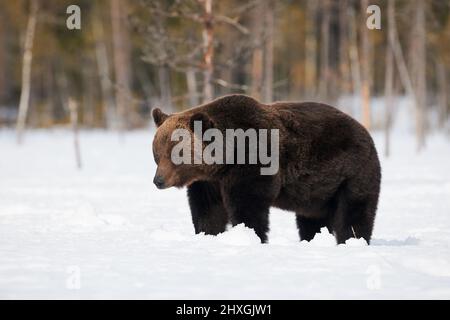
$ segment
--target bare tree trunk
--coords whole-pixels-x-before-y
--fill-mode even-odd
[[[416,122],[417,144],[417,151],[421,151],[425,146],[425,138],[426,116],[425,112],[426,104],[426,40],[425,3],[421,0],[416,0],[415,6],[416,10],[415,15],[415,33],[414,37],[417,44],[415,47],[415,79],[415,88],[417,102],[416,107]]]
[[[393,51],[395,59],[396,64],[399,72],[399,77],[404,88],[408,96],[412,98],[414,102],[416,110],[419,110],[419,106],[420,104],[416,90],[417,90],[417,85],[415,89],[415,87],[412,80],[405,61],[401,45],[400,45],[395,17],[395,0],[390,0],[393,2],[392,9],[388,13],[390,16],[388,21],[392,21],[392,36],[390,39],[390,46]],[[418,151],[420,146],[419,140],[421,140],[418,137]],[[416,113],[416,119],[420,118],[419,117],[418,113]],[[420,121],[416,120],[416,125],[418,125]],[[417,131],[417,136],[419,137],[419,130],[415,130]],[[425,51],[421,54],[425,55]],[[420,3],[422,1],[417,1]],[[417,55],[414,56],[417,57]]]
[[[250,94],[255,98],[259,100],[261,97],[263,82],[263,61],[264,27],[262,16],[263,16],[265,7],[263,2],[259,2],[253,10],[252,17],[252,33],[255,37],[255,48],[252,53],[251,73],[252,75],[251,90]]]
[[[144,93],[147,106],[150,111],[152,108],[152,99],[153,95],[156,90],[145,68],[138,68],[136,71],[136,76],[143,92]]]
[[[349,91],[349,73],[350,75],[349,66],[349,59],[348,50],[349,46],[348,35],[349,30],[348,13],[348,0],[340,0],[339,5],[339,62],[340,84],[340,94],[343,95],[347,94]]]
[[[399,77],[402,84],[408,96],[409,96],[416,102],[416,96],[411,78],[405,61],[403,52],[402,48],[400,44],[395,17],[395,0],[389,0],[393,2],[392,9],[388,11],[389,19],[393,24],[389,26],[392,30],[392,36],[389,41],[390,41],[389,45],[393,51],[395,59],[396,64],[399,72]]]
[[[70,111],[68,107],[69,95],[69,83],[68,85],[67,75],[64,71],[61,66],[58,66],[56,73],[56,77],[55,82],[56,82],[59,99],[59,104],[61,107],[59,111],[64,114],[66,114]]]
[[[169,112],[173,111],[172,110],[172,97],[171,88],[170,71],[169,67],[165,65],[162,65],[158,67],[158,76],[160,88],[160,94],[161,100],[160,102],[162,106],[161,107]]]
[[[199,104],[198,97],[197,86],[196,73],[194,69],[193,68],[189,68],[186,72],[186,79],[188,91],[189,101],[190,106],[195,106]]]
[[[82,84],[82,96],[83,122],[90,126],[95,126],[96,122],[95,108],[93,90],[95,89],[93,81],[92,67],[92,62],[90,58],[91,57],[87,57],[83,60],[83,64],[81,73],[83,81]]]
[[[317,9],[317,1],[306,1],[306,15],[309,19],[305,19],[305,28],[306,32],[305,37],[305,89],[306,87],[305,96],[310,98],[314,98],[317,94],[316,90],[317,82],[317,36],[316,31]]]
[[[204,78],[203,93],[203,102],[207,102],[213,99],[214,95],[213,82],[213,75],[214,71],[213,60],[214,51],[213,42],[214,38],[212,17],[212,8],[213,0],[203,0],[204,4],[204,17],[203,38],[204,60],[204,70],[203,74]]]
[[[361,13],[362,17],[361,26],[361,72],[361,88],[362,110],[362,123],[369,131],[371,127],[371,111],[370,100],[371,96],[370,75],[370,44],[369,31],[367,27],[365,22],[366,16],[366,11],[369,4],[367,0],[361,0]]]
[[[447,90],[448,90],[446,69],[443,67],[442,61],[436,61],[436,68],[438,88],[439,94],[438,92],[439,100],[439,128],[443,128],[448,116],[447,112],[448,108],[448,95]]]
[[[328,87],[330,67],[329,60],[329,53],[330,31],[330,9],[331,5],[329,0],[321,0],[322,8],[321,33],[321,41],[320,64],[320,74],[319,95],[321,99],[328,100]]]
[[[52,62],[53,61],[47,60],[45,64],[47,71],[44,76],[46,94],[46,98],[45,109],[43,114],[43,118],[42,125],[47,126],[53,125],[55,121],[54,112],[54,76]]]
[[[263,51],[259,48],[258,48],[254,50],[252,57],[252,78],[251,95],[256,99],[261,99],[261,95],[263,79],[263,72],[262,68],[263,64]]]
[[[122,0],[111,0],[111,13],[112,33],[114,57],[115,83],[116,103],[120,124],[119,127],[119,131],[123,133],[128,124],[127,111],[127,105],[130,105],[131,99],[129,84],[129,66],[130,60],[129,53],[129,49],[127,41],[126,28],[124,12],[126,2]]]
[[[357,25],[356,21],[355,10],[350,6],[349,11],[350,26],[349,29],[349,42],[350,40],[349,48],[350,64],[352,81],[353,93],[356,97],[357,93],[361,91],[361,71],[358,46],[357,35]],[[355,103],[353,103],[353,111],[355,108]]]
[[[273,87],[274,47],[274,9],[275,3],[271,0],[265,0],[264,18],[265,22],[265,27],[264,25],[265,32],[264,53],[263,57],[264,61],[263,73],[264,75],[263,82],[263,86],[262,97],[264,102],[269,103],[273,101]]]
[[[80,169],[82,168],[81,154],[79,145],[78,128],[78,105],[76,101],[74,99],[70,98],[68,102],[68,107],[70,112],[70,116],[73,133],[75,157],[77,168]]]
[[[109,59],[105,42],[105,35],[102,20],[98,18],[92,19],[93,27],[93,32],[95,39],[95,46],[97,66],[98,76],[100,80],[104,120],[106,127],[111,128],[115,126],[116,120],[116,110],[110,71]]]
[[[307,19],[305,19],[306,26],[305,45],[305,79],[306,95],[308,98],[312,98],[316,96],[317,76],[317,37],[316,28],[317,6],[317,1],[308,0],[307,3],[306,12]]]
[[[385,83],[385,156],[389,158],[390,152],[390,133],[392,122],[393,94],[394,68],[394,55],[391,47],[392,46],[388,45],[394,41],[393,25],[394,11],[394,5],[395,5],[393,1],[388,1],[388,43],[386,47],[386,60]]]
[[[33,47],[36,24],[39,7],[39,0],[35,0],[31,1],[31,5],[29,17],[27,25],[24,48],[22,71],[22,85],[16,129],[17,135],[17,142],[22,144],[23,136],[23,130],[24,132],[29,105],[31,86],[31,69],[33,53]]]
[[[6,73],[7,75],[6,66],[6,53],[6,42],[5,35],[6,37],[5,28],[5,23],[3,23],[0,27],[0,103],[2,103],[2,101],[6,94]],[[4,21],[4,15],[1,11],[0,14],[0,21]]]

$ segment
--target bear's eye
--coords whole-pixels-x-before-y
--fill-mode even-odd
[[[159,165],[159,159],[158,155],[154,153],[154,159],[157,165],[158,163]]]

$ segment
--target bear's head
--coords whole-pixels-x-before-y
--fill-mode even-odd
[[[172,150],[179,142],[173,139],[173,134],[176,129],[181,129],[190,135],[190,159],[194,159],[194,122],[201,121],[203,132],[208,129],[213,127],[213,122],[206,114],[200,111],[191,110],[184,112],[171,114],[169,115],[162,112],[159,108],[155,108],[152,112],[153,119],[157,129],[153,142],[153,151],[154,159],[157,165],[157,170],[153,182],[159,189],[163,189],[171,187],[176,187],[180,188],[191,184],[196,181],[207,179],[210,174],[210,169],[208,165],[202,163],[196,165],[193,160],[187,163],[175,164],[172,158]]]

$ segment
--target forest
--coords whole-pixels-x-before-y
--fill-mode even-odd
[[[105,128],[121,132],[150,125],[150,109],[157,106],[169,112],[182,110],[230,93],[245,93],[266,103],[278,100],[308,100],[325,102],[337,106],[361,122],[370,130],[384,130],[388,142],[390,128],[395,121],[397,97],[409,97],[418,151],[425,145],[427,134],[434,130],[448,130],[450,50],[450,0],[281,0],[220,1],[216,0],[82,0],[74,2],[67,0],[0,0],[0,126],[16,127],[19,142],[26,127],[46,128],[69,125],[75,119],[81,128]],[[79,8],[80,29],[70,29],[68,7],[74,4]],[[369,22],[378,13],[379,27],[369,29]],[[382,97],[382,108],[374,108],[373,100]]]

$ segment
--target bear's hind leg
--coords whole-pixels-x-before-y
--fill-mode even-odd
[[[227,212],[224,207],[222,199],[218,187],[210,183],[202,181],[195,182],[189,186],[187,191],[188,195],[189,205],[191,210],[192,218],[196,234],[203,232],[210,235],[216,235],[225,231],[226,229],[226,225],[229,221]]]
[[[331,222],[335,237],[338,244],[342,244],[351,238],[364,238],[369,245],[372,232],[374,219],[376,210],[376,202],[372,201],[370,196],[361,197],[361,194],[358,198],[352,197],[346,188],[341,188],[336,195],[335,210]]]
[[[352,224],[354,235],[357,238],[364,238],[369,245],[372,234],[375,216],[377,208],[377,199],[369,197],[364,203],[360,205],[360,210],[361,215],[356,217],[355,218]]]
[[[333,232],[337,242],[337,244],[343,244],[349,239],[353,237],[354,235],[351,223],[351,218],[350,216],[355,208],[350,201],[347,189],[345,185],[342,185],[337,192],[331,204],[331,211],[330,220]]]

